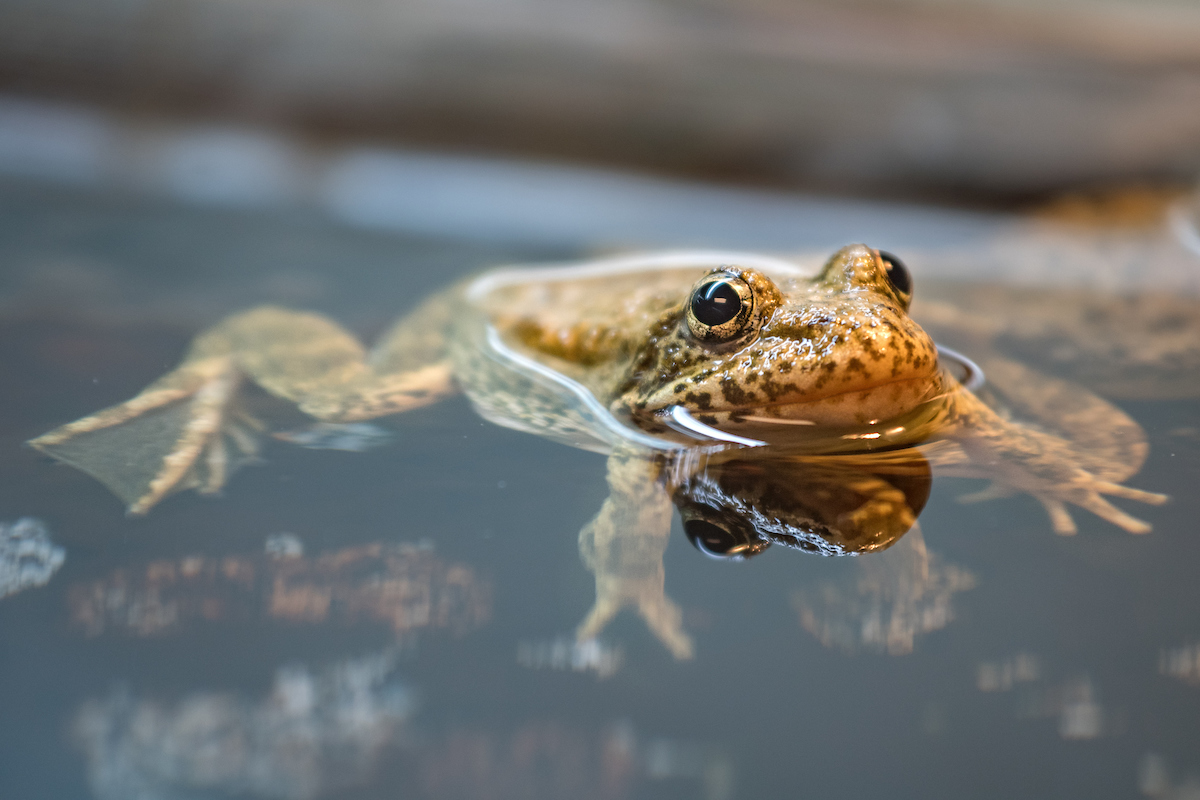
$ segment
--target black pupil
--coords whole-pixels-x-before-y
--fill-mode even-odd
[[[889,280],[897,291],[907,295],[912,293],[912,281],[910,273],[902,261],[893,254],[880,250],[879,255],[886,269]]]
[[[727,281],[719,280],[702,285],[697,291],[691,303],[691,311],[696,320],[707,326],[717,326],[728,322],[737,316],[741,307],[741,297],[733,286]]]
[[[710,522],[703,520],[690,520],[684,524],[686,531],[692,539],[703,545],[704,549],[713,554],[725,554],[736,547],[739,543],[735,536],[728,531]]]

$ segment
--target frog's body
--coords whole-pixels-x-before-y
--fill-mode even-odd
[[[819,442],[822,452],[915,444],[935,437],[954,441],[935,464],[957,474],[992,478],[996,494],[1026,491],[1044,503],[1059,533],[1075,531],[1066,504],[1079,505],[1134,533],[1150,527],[1109,504],[1103,494],[1156,503],[1163,497],[1120,486],[1145,458],[1146,446],[1138,425],[1098,398],[1071,399],[1069,387],[1051,390],[1066,436],[1005,420],[939,368],[935,343],[908,315],[908,281],[889,278],[890,261],[862,245],[840,250],[815,278],[777,264],[720,267],[682,259],[633,261],[616,270],[596,267],[498,273],[432,298],[389,331],[370,354],[338,325],[319,315],[266,307],[232,316],[198,337],[181,365],[131,400],[34,439],[33,445],[92,473],[123,494],[132,513],[143,513],[173,490],[192,487],[211,492],[221,488],[238,453],[253,454],[259,423],[238,404],[239,387],[249,381],[320,421],[351,422],[407,411],[463,390],[488,419],[610,452],[610,499],[581,535],[581,551],[597,576],[597,603],[579,635],[593,635],[619,608],[633,603],[677,656],[691,652],[676,609],[664,595],[661,556],[669,529],[672,488],[686,479],[689,463],[668,425],[671,409],[683,409],[702,424],[741,437],[768,439],[785,431],[795,440]],[[599,404],[586,414],[564,399],[565,387]],[[642,447],[649,436],[661,437],[663,448]],[[630,530],[640,531],[639,548],[629,548]],[[1084,436],[1098,426],[1116,436]]]

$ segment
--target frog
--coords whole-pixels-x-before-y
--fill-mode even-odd
[[[386,331],[370,351],[333,320],[316,313],[266,306],[234,314],[196,337],[180,365],[131,399],[32,439],[31,446],[97,476],[126,501],[130,515],[144,514],[174,491],[218,492],[238,465],[256,455],[270,424],[246,399],[254,390],[323,423],[354,423],[419,409],[462,391],[482,417],[493,422],[606,454],[609,496],[578,537],[581,557],[596,579],[595,602],[575,631],[580,640],[596,637],[619,611],[633,607],[675,658],[694,654],[679,608],[666,594],[662,561],[674,511],[691,479],[739,451],[770,452],[789,459],[881,458],[898,449],[921,446],[938,472],[993,481],[974,501],[1024,492],[1042,503],[1057,534],[1077,531],[1070,507],[1087,510],[1131,533],[1147,533],[1151,525],[1114,505],[1109,498],[1159,505],[1166,496],[1124,485],[1145,459],[1148,446],[1139,426],[1113,404],[1047,379],[1028,400],[1037,424],[1020,421],[989,404],[953,373],[947,356],[909,313],[914,291],[913,277],[898,256],[857,243],[837,250],[815,274],[787,259],[744,253],[682,252],[627,256],[569,265],[500,268],[432,296]],[[757,543],[716,537],[722,557],[746,556],[767,540],[830,554],[870,553],[888,548],[909,525],[902,513],[900,524],[884,515],[869,524],[800,525],[788,537],[757,531]],[[1020,390],[1030,376],[1019,372],[1004,377]]]
[[[918,639],[953,622],[956,594],[974,588],[979,581],[970,569],[947,560],[927,545],[917,518],[932,493],[933,463],[945,455],[934,445],[855,454],[819,455],[721,453],[677,488],[675,498],[685,534],[697,549],[715,559],[738,561],[756,557],[774,544],[827,555],[871,554],[853,559],[850,570],[823,571],[817,579],[802,580],[791,590],[789,600],[801,626],[826,647],[846,653],[869,651],[901,656],[913,653]]]

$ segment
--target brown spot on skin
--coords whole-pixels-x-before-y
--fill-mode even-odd
[[[704,410],[711,408],[712,404],[711,394],[704,392],[690,392],[684,398],[687,403],[696,408]]]
[[[797,395],[802,395],[804,394],[796,384],[773,381],[768,380],[764,382],[762,389],[767,394],[768,400],[773,402],[780,397],[788,394]]]
[[[731,405],[740,406],[746,405],[751,396],[746,392],[732,379],[727,379],[721,382],[720,388],[725,401]]]
[[[702,415],[697,415],[696,419],[702,423],[707,425],[714,426],[718,425],[718,420],[716,416],[712,415]]]

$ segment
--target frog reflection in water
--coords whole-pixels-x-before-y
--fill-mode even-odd
[[[315,314],[265,307],[234,315],[198,336],[181,365],[127,402],[64,426],[33,441],[32,445],[105,481],[138,515],[180,488],[217,492],[239,460],[255,454],[263,424],[242,401],[244,384],[252,383],[317,420],[348,423],[408,411],[463,390],[485,419],[609,454],[609,498],[580,535],[581,554],[596,578],[596,601],[577,634],[592,637],[622,608],[634,605],[657,636],[679,658],[692,653],[679,610],[664,594],[662,556],[669,533],[673,499],[684,506],[704,492],[696,479],[728,459],[731,446],[771,443],[752,452],[808,460],[810,478],[840,458],[890,458],[888,451],[923,443],[934,467],[948,474],[992,479],[984,497],[1026,492],[1041,501],[1058,533],[1075,532],[1068,506],[1079,506],[1135,534],[1150,526],[1110,504],[1105,495],[1157,504],[1165,497],[1120,485],[1143,461],[1147,447],[1139,426],[1106,402],[1052,383],[1026,398],[1038,425],[1009,421],[963,387],[939,364],[937,346],[906,313],[912,298],[911,278],[897,258],[856,244],[838,251],[815,277],[784,261],[749,255],[681,254],[641,257],[555,269],[498,271],[433,297],[393,327],[370,353],[335,323]],[[705,520],[714,548],[749,556],[771,540],[831,554],[883,550],[911,525],[916,514],[885,480],[880,495],[864,489],[860,509],[806,517],[784,532],[755,524],[750,534],[722,536],[718,518]]]

